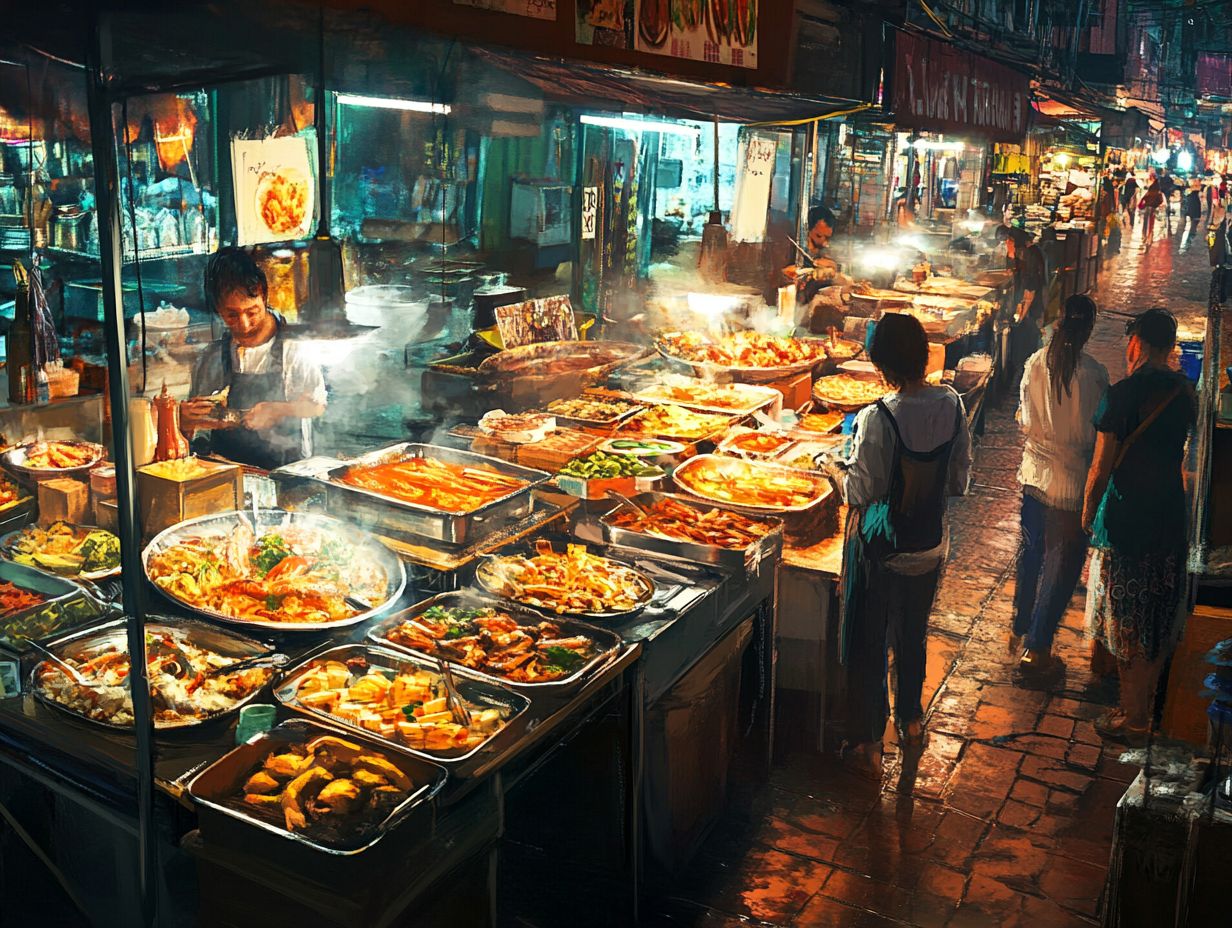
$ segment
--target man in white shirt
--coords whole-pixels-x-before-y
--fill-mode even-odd
[[[228,329],[224,337],[208,346],[193,366],[190,400],[181,403],[181,422],[185,431],[208,430],[210,451],[234,461],[270,470],[311,454],[311,420],[322,415],[326,407],[326,391],[321,368],[308,357],[299,344],[283,335],[283,320],[267,307],[268,286],[264,274],[249,253],[237,248],[223,248],[212,256],[206,270],[206,297]]]

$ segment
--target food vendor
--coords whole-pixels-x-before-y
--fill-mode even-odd
[[[227,327],[227,333],[198,356],[192,372],[190,399],[181,403],[181,421],[185,431],[208,430],[208,451],[239,463],[270,470],[311,454],[311,420],[322,415],[326,407],[326,391],[321,368],[305,354],[302,346],[284,335],[284,320],[267,306],[268,285],[264,274],[250,254],[239,248],[222,248],[210,258],[205,275],[205,298]]]
[[[851,283],[840,277],[837,263],[830,256],[830,243],[837,221],[832,211],[823,205],[817,203],[810,210],[807,218],[809,230],[803,245],[812,260],[812,268],[801,266],[795,276],[797,287],[797,306],[804,307],[803,322],[813,332],[825,332],[832,328],[842,328],[845,311],[840,285]]]

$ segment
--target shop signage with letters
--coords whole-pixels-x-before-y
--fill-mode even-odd
[[[980,135],[995,141],[1021,141],[1027,130],[1032,107],[1028,76],[985,58],[921,36],[900,32],[897,36],[895,74],[892,97],[895,120],[899,127],[946,133]]]

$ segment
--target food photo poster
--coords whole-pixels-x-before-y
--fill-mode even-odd
[[[302,135],[259,139],[235,139],[231,142],[238,243],[243,246],[304,239],[311,235],[315,206],[315,178],[309,148],[311,139]]]

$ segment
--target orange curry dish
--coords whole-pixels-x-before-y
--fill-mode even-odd
[[[347,485],[417,505],[450,513],[471,512],[529,486],[528,482],[520,478],[502,474],[491,468],[448,463],[428,458],[415,458],[391,463],[353,469],[338,479]]]

